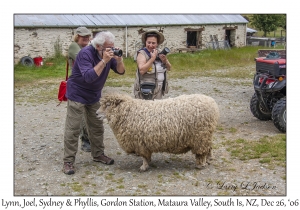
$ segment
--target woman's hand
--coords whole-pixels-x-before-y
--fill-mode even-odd
[[[166,64],[167,60],[167,59],[166,55],[162,54],[159,54],[159,57],[163,64]]]
[[[156,59],[158,52],[157,48],[156,50],[155,48],[151,53],[150,51],[151,59],[154,61]]]

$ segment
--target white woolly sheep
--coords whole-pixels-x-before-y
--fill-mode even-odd
[[[102,97],[100,101],[100,108],[97,113],[105,113],[108,122],[121,148],[128,153],[133,153],[137,154],[143,158],[143,164],[138,171],[147,171],[152,153],[163,152],[178,154],[190,151],[195,154],[196,160],[196,168],[201,169],[205,167],[212,155],[212,140],[215,129],[219,119],[219,110],[215,100],[210,97],[201,94],[183,95],[173,98],[152,101],[148,100],[134,99],[128,95],[123,95],[114,93]]]

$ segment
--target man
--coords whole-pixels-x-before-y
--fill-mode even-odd
[[[115,37],[110,31],[102,31],[97,34],[92,41],[90,46],[85,47],[81,49],[77,56],[72,71],[72,75],[68,78],[66,97],[68,98],[67,107],[67,112],[64,137],[64,163],[63,170],[65,174],[75,174],[74,162],[78,147],[78,137],[80,130],[80,124],[83,115],[84,117],[91,145],[91,155],[94,161],[110,165],[114,163],[114,160],[104,154],[103,134],[104,132],[103,121],[97,118],[96,113],[100,106],[99,100],[100,100],[102,90],[110,70],[111,69],[118,74],[125,74],[125,69],[122,57],[114,55],[113,50]]]
[[[74,39],[74,40],[70,45],[68,51],[69,62],[71,65],[73,67],[76,57],[78,53],[83,47],[87,46],[90,42],[91,31],[89,30],[85,27],[78,27],[75,32]],[[81,139],[81,149],[86,152],[91,152],[91,148],[89,139],[88,134],[86,130],[86,124],[84,120],[85,119],[83,119],[80,126],[80,134],[79,138]]]

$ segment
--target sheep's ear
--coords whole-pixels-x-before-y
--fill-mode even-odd
[[[123,99],[116,99],[115,102],[116,107],[118,105],[124,101]]]

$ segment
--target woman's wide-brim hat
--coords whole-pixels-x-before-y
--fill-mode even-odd
[[[147,36],[145,35],[150,34],[154,33],[158,35],[158,45],[162,44],[164,41],[164,35],[156,29],[150,29],[148,30],[142,34],[142,35],[141,39],[143,44],[145,44]]]

